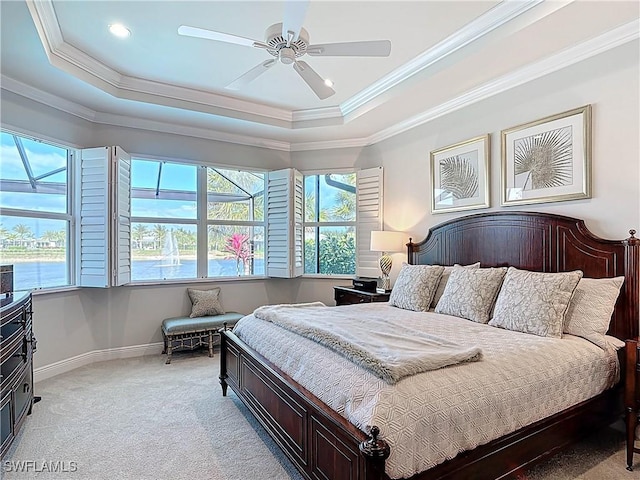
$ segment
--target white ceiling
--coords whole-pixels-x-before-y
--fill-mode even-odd
[[[177,35],[179,25],[190,25],[263,41],[266,27],[282,21],[286,2],[258,1],[26,1],[0,1],[2,88],[43,102],[95,122],[160,130],[286,150],[298,150],[368,145],[460,108],[638,38],[639,2],[577,1],[369,1],[365,2],[310,0],[303,25],[312,44],[387,39],[392,42],[391,56],[382,58],[336,57],[302,57],[323,77],[332,79],[337,94],[320,101],[289,65],[277,64],[240,91],[225,90],[225,85],[271,56],[261,49]],[[133,32],[129,39],[118,39],[107,31],[108,24],[122,22]]]

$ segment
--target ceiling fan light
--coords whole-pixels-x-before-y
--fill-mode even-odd
[[[109,30],[113,35],[121,38],[125,38],[130,36],[131,35],[131,31],[123,25],[121,24],[110,24],[108,28],[109,28]]]
[[[295,62],[296,55],[294,50],[291,48],[285,47],[281,49],[278,53],[280,61],[282,64],[289,65]]]
[[[334,83],[331,79],[328,78],[324,80],[324,84],[328,87],[333,87]]]

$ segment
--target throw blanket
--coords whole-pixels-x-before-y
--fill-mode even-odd
[[[255,317],[268,321],[295,333],[315,341],[339,353],[355,363],[369,370],[389,384],[394,384],[404,377],[467,361],[478,361],[481,357],[481,350],[477,347],[463,347],[440,338],[404,326],[392,325],[380,319],[356,317],[352,309],[329,307],[320,302],[302,304],[263,306],[254,311]]]

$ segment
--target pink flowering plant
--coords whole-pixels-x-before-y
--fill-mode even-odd
[[[241,233],[234,233],[226,239],[224,250],[232,255],[228,258],[234,258],[236,261],[237,274],[240,275],[244,272],[248,261],[252,256],[250,247],[249,236]]]

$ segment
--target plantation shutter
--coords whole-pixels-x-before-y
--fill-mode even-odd
[[[97,147],[80,150],[79,174],[80,198],[79,203],[80,219],[78,227],[79,246],[77,260],[78,272],[77,285],[85,287],[106,287],[123,284],[130,281],[130,156],[118,147]]]
[[[113,193],[114,197],[114,215],[112,243],[112,273],[113,277],[112,285],[119,286],[131,282],[131,226],[130,222],[131,210],[131,196],[130,192],[131,174],[131,157],[119,147],[113,147],[111,164],[114,175]]]
[[[380,273],[378,260],[379,254],[370,250],[371,231],[382,230],[383,224],[383,167],[376,167],[369,169],[361,170],[356,172],[356,219],[357,223],[356,230],[356,275],[364,277],[378,277]]]
[[[266,274],[271,277],[290,278],[301,276],[304,270],[303,247],[303,175],[294,168],[268,172],[267,179],[266,208],[267,229],[266,242]]]

